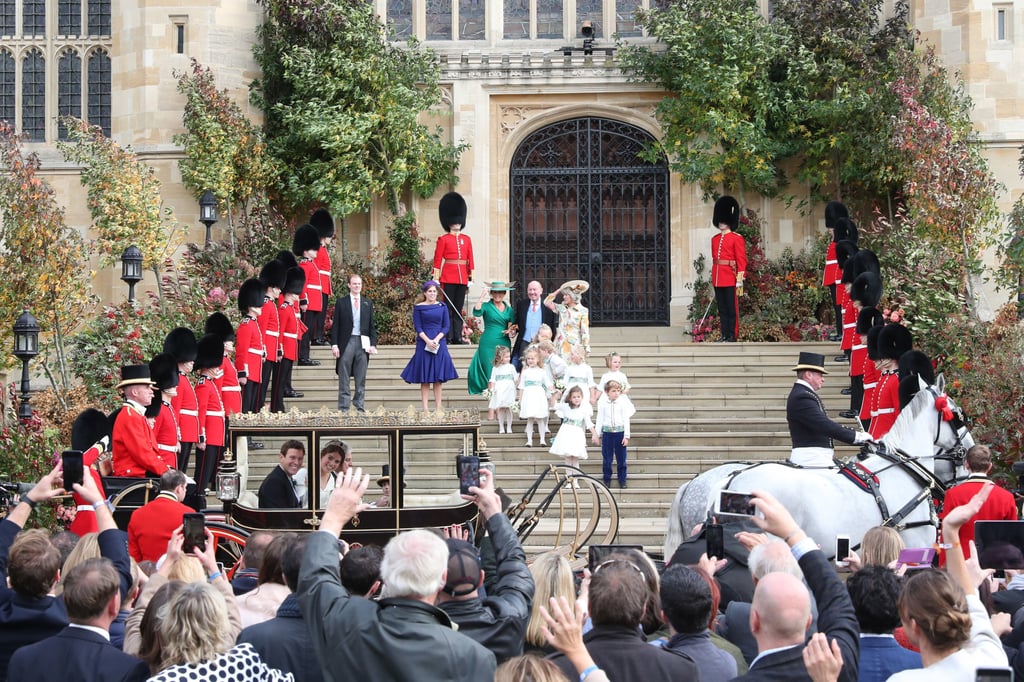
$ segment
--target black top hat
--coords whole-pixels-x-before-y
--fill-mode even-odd
[[[724,223],[728,224],[732,230],[736,230],[739,222],[739,205],[737,200],[733,197],[729,195],[724,195],[717,200],[714,207],[712,223],[715,228]]]
[[[383,464],[381,468],[382,472],[381,476],[376,481],[377,485],[382,487],[386,483],[390,483],[391,479],[389,472],[390,468],[388,464]]]
[[[276,260],[281,261],[287,268],[298,267],[299,263],[295,255],[291,251],[285,250],[281,250],[275,256]]]
[[[867,334],[872,327],[884,324],[884,319],[881,313],[874,307],[864,307],[859,311],[855,330],[856,334]]]
[[[171,330],[165,338],[163,346],[163,351],[172,355],[178,363],[183,363],[195,360],[197,347],[195,334],[189,329],[184,327],[178,327]]]
[[[881,278],[878,274],[869,271],[860,273],[852,283],[850,295],[852,299],[858,301],[864,309],[877,306],[880,301],[883,289]]]
[[[105,436],[109,438],[111,434],[110,422],[104,413],[94,408],[90,408],[81,412],[76,418],[72,426],[71,435],[71,449],[85,452]]]
[[[913,337],[911,332],[901,324],[891,323],[884,326],[878,337],[878,351],[879,359],[889,359],[898,360],[900,356],[912,349],[913,345]]]
[[[162,391],[168,389],[173,388],[178,386],[180,380],[177,368],[177,363],[173,356],[168,353],[159,353],[152,358],[149,364],[151,377],[156,387]]]
[[[320,208],[315,211],[310,218],[310,223],[317,231],[321,239],[326,238],[334,237],[335,233],[335,228],[334,221],[330,213],[325,208]]]
[[[935,383],[935,372],[931,359],[923,352],[919,350],[911,350],[904,353],[899,357],[898,366],[898,372],[901,380],[913,376],[920,376],[925,382],[929,387]]]
[[[219,336],[223,342],[227,343],[235,340],[235,332],[232,324],[227,316],[221,312],[213,312],[207,319],[204,326],[204,334],[215,334]]]
[[[806,351],[800,351],[797,365],[790,369],[794,371],[809,370],[819,372],[823,374],[828,374],[824,367],[825,359],[825,355]]]
[[[836,228],[836,221],[841,217],[849,218],[848,210],[842,202],[836,201],[829,201],[825,208],[825,223],[827,228],[832,229]],[[837,237],[834,241],[840,241]]]
[[[305,273],[300,267],[291,267],[286,271],[285,284],[281,292],[300,295],[305,287],[306,277]]]
[[[464,540],[453,538],[446,539],[449,551],[447,578],[442,590],[450,596],[457,597],[469,594],[478,588],[480,583],[481,563],[479,553],[475,546]]]
[[[250,308],[261,308],[264,303],[264,298],[265,286],[258,279],[250,278],[243,283],[239,290],[238,299],[238,308],[243,314],[247,313]]]
[[[151,382],[149,365],[144,364],[139,365],[130,365],[121,367],[121,382],[115,387],[118,389],[133,385],[144,385],[153,386],[155,382]]]
[[[439,217],[442,228],[449,233],[452,225],[461,225],[465,230],[468,211],[468,207],[464,198],[456,192],[449,192],[442,197],[439,203]]]
[[[268,261],[262,268],[258,278],[266,288],[270,288],[283,289],[285,281],[285,274],[287,269],[284,263],[276,259]]]
[[[224,358],[224,344],[220,337],[214,334],[208,334],[199,339],[197,356],[194,365],[194,369],[199,370],[206,368],[214,368],[219,367],[223,364]]]
[[[315,250],[319,250],[321,245],[319,233],[313,226],[307,223],[298,227],[293,239],[293,246],[292,251],[297,257],[301,257],[306,251]]]

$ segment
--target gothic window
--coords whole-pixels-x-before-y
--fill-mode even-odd
[[[22,34],[27,37],[38,36],[44,36],[46,32],[45,29],[45,21],[46,9],[44,0],[23,0],[23,21]]]
[[[58,66],[58,117],[70,116],[80,118],[82,109],[82,81],[81,58],[73,49],[68,49],[61,54]],[[58,138],[62,140],[67,139],[67,128],[58,120]]]
[[[530,0],[507,0],[504,4],[503,25],[503,38],[508,39],[525,39],[530,37]]]
[[[398,38],[405,39],[413,35],[412,30],[412,0],[388,0],[387,5],[387,18]]]
[[[609,37],[603,29],[603,0],[577,0],[577,10],[576,33],[577,38],[582,38],[581,27],[584,21],[590,21],[594,31],[594,38],[605,38]]]
[[[45,60],[41,52],[37,49],[31,49],[24,58],[22,64],[22,132],[28,134],[30,142],[45,142]]]
[[[559,0],[537,0],[537,39],[545,39],[560,38],[564,37],[564,32],[563,3]]]
[[[16,29],[16,4],[15,0],[0,0],[0,35],[5,36],[11,36],[15,35]]]
[[[110,136],[111,132],[111,65],[110,58],[107,52],[103,50],[98,50],[89,55],[88,70],[88,122],[101,128],[106,136]]]
[[[452,0],[427,0],[425,9],[426,19],[426,40],[452,40]]]
[[[616,25],[615,30],[618,35],[622,37],[637,37],[642,35],[642,31],[641,26],[637,23],[635,11],[642,6],[640,0],[617,0],[615,9],[616,15]]]
[[[459,40],[481,40],[485,38],[485,0],[459,0]]]
[[[15,59],[9,50],[0,50],[0,119],[7,122],[12,126],[16,126],[15,98],[16,76]]]
[[[81,0],[58,0],[58,35],[65,36],[78,36],[81,32]]]
[[[92,36],[111,36],[111,5],[110,0],[88,0],[88,33]]]

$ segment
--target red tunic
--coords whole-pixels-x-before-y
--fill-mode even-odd
[[[322,243],[314,260],[320,276],[320,281],[322,289],[322,293],[329,296],[333,294],[331,278],[331,272],[332,264],[330,255],[325,247]]]
[[[236,330],[236,352],[235,365],[239,379],[245,378],[249,381],[261,383],[262,363],[266,353],[263,344],[262,337],[259,327],[254,318],[246,316]]]
[[[474,263],[472,245],[470,238],[462,234],[445,233],[439,237],[436,244],[433,262],[433,268],[440,271],[439,279],[441,284],[458,284],[467,285],[474,269]]]
[[[899,379],[897,370],[888,370],[882,373],[874,392],[871,414],[870,434],[875,441],[879,440],[887,433],[895,422],[900,412],[899,395]]]
[[[747,265],[745,242],[742,236],[734,232],[720,232],[712,237],[712,250],[713,260],[711,276],[713,287],[731,287],[736,286],[738,273],[744,273]]]
[[[147,561],[157,561],[167,550],[168,542],[174,530],[183,523],[183,514],[194,513],[195,510],[179,502],[173,492],[163,491],[154,500],[135,510],[132,514],[127,528],[129,555],[138,562]]]
[[[997,485],[993,489],[977,514],[960,528],[959,537],[965,558],[970,558],[970,543],[975,537],[975,522],[982,520],[996,520],[1017,521],[1018,513],[1013,494]],[[947,491],[943,505],[942,518],[955,508],[968,503],[972,498],[990,479],[981,474],[971,474],[968,480]],[[949,543],[949,539],[944,538],[943,541]]]
[[[850,376],[861,376],[865,374],[865,361],[867,361],[867,349],[866,342],[861,340],[862,336],[855,334],[855,339],[852,348],[850,363]]]
[[[157,444],[160,458],[168,467],[173,468],[177,466],[177,455],[180,438],[178,426],[173,408],[170,403],[164,401],[152,427]]]
[[[225,410],[220,393],[214,381],[205,376],[201,376],[196,389],[199,406],[199,416],[201,428],[200,436],[205,439],[206,445],[223,446],[225,441]]]
[[[95,511],[87,501],[76,493],[71,494],[78,508],[74,519],[69,527],[70,531],[81,537],[89,533],[98,531],[98,525],[96,520]],[[93,465],[102,453],[102,449],[94,446],[83,452],[83,465],[86,471],[93,479],[101,496],[106,497],[101,476]]]
[[[237,370],[231,361],[229,356],[226,352],[221,366],[222,374],[215,382],[218,388],[221,392],[221,396],[228,416],[240,413],[242,404],[241,389],[238,380]]]
[[[322,288],[319,272],[316,263],[312,260],[303,258],[300,265],[306,277],[306,282],[301,297],[301,301],[307,305],[307,310],[314,312],[323,311]]]
[[[271,297],[265,295],[262,312],[257,319],[257,323],[261,331],[267,360],[271,362],[276,362],[278,357],[278,350],[280,334],[280,325],[278,315],[277,306]]]
[[[177,395],[171,398],[171,405],[175,411],[180,435],[181,443],[194,443],[198,441],[199,430],[198,415],[198,407],[193,386],[186,373],[179,371],[179,382]]]
[[[147,472],[159,475],[174,467],[168,466],[161,458],[153,432],[146,419],[143,412],[132,403],[126,402],[118,415],[113,428],[113,476],[134,477],[145,477]]]
[[[836,248],[836,243],[832,240],[828,246],[823,274],[823,286],[831,286],[835,284],[839,278]]]
[[[856,337],[856,324],[859,311],[848,297],[843,306],[843,320],[842,331],[841,350],[852,350]]]
[[[864,394],[859,416],[863,423],[871,419],[871,415],[875,389],[880,377],[880,373],[877,369],[874,361],[867,357],[865,352],[863,367]]]
[[[299,318],[298,316],[299,312],[298,307],[286,301],[281,303],[278,311],[281,327],[281,344],[283,351],[283,357],[294,362],[298,359]]]

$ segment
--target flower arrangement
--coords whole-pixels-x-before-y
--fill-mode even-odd
[[[487,388],[483,390],[481,394],[483,398],[488,400],[492,397],[493,393],[491,389]]]

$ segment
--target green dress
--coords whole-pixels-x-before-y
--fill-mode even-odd
[[[515,318],[512,306],[506,302],[504,312],[498,310],[493,301],[484,301],[482,306],[473,310],[473,315],[484,319],[484,330],[479,340],[479,344],[468,371],[468,388],[470,394],[480,394],[487,388],[492,370],[495,350],[499,346],[504,346],[511,349],[511,342],[509,336],[503,332],[513,323]]]

